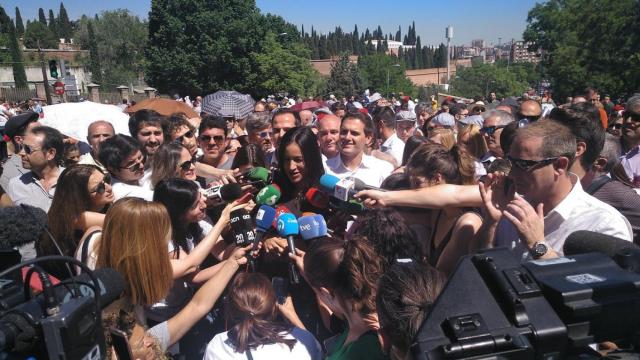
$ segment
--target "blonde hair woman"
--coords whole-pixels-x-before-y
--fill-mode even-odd
[[[444,128],[436,128],[428,131],[428,136],[427,136],[430,141],[434,143],[443,145],[449,151],[456,143],[454,133],[452,129]]]

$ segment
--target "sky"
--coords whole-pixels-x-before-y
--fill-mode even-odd
[[[488,45],[507,42],[513,38],[519,41],[526,26],[527,13],[535,4],[536,0],[439,0],[402,0],[398,1],[380,0],[357,1],[353,0],[256,0],[257,5],[263,13],[270,13],[279,15],[299,27],[303,25],[308,33],[312,26],[321,33],[327,33],[340,25],[344,31],[352,31],[356,23],[361,33],[368,27],[372,32],[380,25],[384,33],[396,33],[398,26],[402,27],[403,38],[413,20],[416,24],[416,33],[420,36],[423,45],[437,45],[441,42],[445,42],[445,28],[449,25],[454,27],[452,45],[470,44],[472,39],[484,39]],[[101,11],[123,8],[129,9],[133,14],[146,18],[150,8],[150,0],[111,0],[98,2],[83,0],[67,0],[63,2],[71,20],[78,18],[83,14],[92,15]],[[59,7],[59,0],[3,0],[2,5],[11,17],[15,17],[15,7],[19,6],[23,20],[37,18],[38,8],[43,7],[46,15],[51,7],[57,15]]]

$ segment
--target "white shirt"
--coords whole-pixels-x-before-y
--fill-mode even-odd
[[[297,341],[292,349],[282,343],[263,345],[250,350],[253,359],[258,360],[262,359],[269,360],[275,359],[280,360],[294,359],[299,360],[319,360],[323,358],[322,351],[319,344],[312,334],[307,331],[294,327],[290,333],[286,335],[286,339],[296,339]],[[247,354],[236,352],[234,347],[228,338],[228,332],[224,332],[215,336],[209,343],[206,349],[204,360],[222,359],[223,360],[247,360]]]
[[[366,184],[375,187],[379,187],[386,177],[390,175],[393,170],[393,165],[386,161],[364,154],[361,163],[355,171],[350,170],[343,164],[340,153],[338,155],[326,161],[325,172],[341,179],[348,177],[358,178]]]
[[[113,178],[112,181],[112,189],[114,196],[114,201],[118,200],[125,197],[136,197],[141,198],[148,201],[153,201],[153,190],[151,189],[149,177],[152,171],[148,170],[143,177],[139,182],[142,185],[132,185],[121,182],[117,179]]]
[[[563,246],[566,239],[571,233],[580,230],[586,230],[616,237],[630,241],[634,238],[629,221],[622,214],[609,205],[584,192],[576,176],[572,175],[573,188],[567,196],[544,217],[544,241],[561,256],[563,255]],[[521,256],[523,260],[529,259],[529,251],[520,241],[518,232],[510,220],[503,217],[500,221],[496,230],[495,239],[495,246],[508,246],[516,255]]]
[[[396,160],[398,165],[402,164],[404,150],[405,144],[402,140],[398,138],[397,134],[394,131],[394,134],[385,140],[385,141],[381,146],[380,150],[383,152],[393,156]]]

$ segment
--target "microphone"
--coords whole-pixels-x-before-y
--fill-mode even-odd
[[[40,236],[46,229],[48,221],[46,212],[39,208],[24,204],[20,206],[0,208],[0,249],[5,250],[12,250],[16,247],[19,247],[39,240]]]
[[[275,216],[272,225],[276,230],[277,228],[278,220],[281,215],[287,213],[292,213],[292,212],[289,208],[284,205],[279,205],[279,206],[275,208]]]
[[[241,173],[241,178],[247,179],[251,182],[262,182],[263,184],[267,184],[271,183],[271,172],[267,169],[263,167],[254,167],[246,170]]]
[[[315,207],[320,209],[324,209],[329,207],[329,197],[324,193],[314,187],[310,187],[307,191],[305,195],[305,199],[306,199],[308,203]]]
[[[314,240],[320,238],[328,236],[327,227],[326,221],[323,216],[318,214],[313,215],[305,216],[298,218],[299,232],[302,239],[309,242]]]
[[[379,188],[374,186],[371,186],[366,184],[361,180],[357,178],[354,178],[354,185],[353,189],[357,192],[359,192],[365,190],[374,190],[379,191],[386,192],[389,190]]]
[[[243,193],[242,188],[240,184],[233,183],[222,185],[214,186],[207,189],[201,189],[202,194],[210,200],[214,201],[215,205],[219,205],[231,202],[241,197]]]
[[[289,213],[284,213],[278,217],[277,225],[277,229],[280,236],[285,237],[287,240],[290,254],[295,254],[295,248],[294,237],[299,234],[299,229],[298,222],[293,214]],[[294,263],[290,262],[289,267],[290,282],[293,284],[298,284],[300,280]]]
[[[564,255],[568,256],[592,252],[600,252],[611,258],[622,268],[629,271],[640,273],[640,247],[629,241],[620,238],[585,230],[579,230],[571,234],[567,237],[563,246]]]
[[[322,191],[328,194],[333,194],[334,190],[335,190],[336,184],[341,180],[337,177],[329,174],[324,174],[320,177],[319,182],[319,186]]]
[[[259,191],[256,196],[255,200],[258,205],[265,205],[274,206],[279,200],[281,196],[281,191],[279,186],[275,184],[270,184]]]
[[[338,200],[345,202],[352,200],[357,192],[367,189],[371,189],[380,190],[380,189],[367,185],[362,181],[360,179],[348,177],[349,178],[340,179],[332,175],[326,174],[321,176],[319,183],[322,190]]]
[[[262,237],[273,225],[273,223],[276,218],[276,209],[270,206],[266,205],[262,205],[258,210],[256,214],[256,238],[254,244],[256,245],[260,241]]]
[[[242,247],[246,246],[250,244],[254,244],[256,237],[252,221],[251,216],[247,210],[243,209],[238,209],[231,212],[230,217],[230,224],[233,232],[235,236],[235,242],[236,246]]]

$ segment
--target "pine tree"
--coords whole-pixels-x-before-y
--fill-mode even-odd
[[[38,18],[41,23],[46,26],[47,24],[47,22],[44,10],[42,9],[44,8],[39,8],[38,13]]]
[[[417,36],[415,51],[416,57],[416,69],[420,69],[424,68],[424,64],[422,54],[422,48],[420,36]]]
[[[15,7],[15,22],[16,32],[19,37],[24,35],[25,29],[23,22],[23,20],[21,16],[20,11],[18,7]]]
[[[55,18],[55,17],[54,13],[52,9],[49,9],[49,18],[48,22],[49,22],[48,26],[51,33],[53,33],[56,38],[59,38],[61,34],[59,33],[58,24]]]
[[[353,33],[352,38],[353,54],[358,55],[362,54],[361,53],[360,39],[359,36],[358,27],[356,23]]]
[[[87,25],[88,36],[88,40],[90,60],[90,70],[92,74],[92,82],[99,84],[102,82],[102,72],[98,50],[98,47],[96,39],[93,25],[90,20]]]
[[[401,26],[399,26],[395,36],[395,41],[400,41],[402,40],[401,31]]]
[[[19,88],[25,88],[28,86],[27,79],[22,57],[22,51],[19,46],[18,37],[15,26],[2,7],[0,5],[0,25],[4,24],[4,26],[0,26],[1,29],[7,27],[9,39],[9,46],[11,57],[13,74],[15,86]]]
[[[377,31],[377,35],[376,39],[380,41],[381,39],[382,41],[382,30],[380,25],[378,25]]]
[[[65,8],[61,1],[60,6],[58,20],[58,32],[60,36],[70,40],[73,30],[70,22]]]

